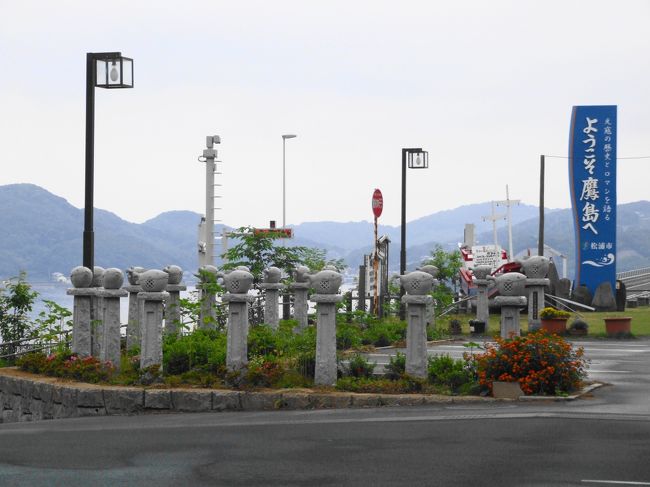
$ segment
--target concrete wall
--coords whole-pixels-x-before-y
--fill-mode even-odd
[[[392,406],[410,406],[440,403],[485,401],[490,399],[475,397],[456,397],[418,394],[357,394],[341,392],[316,392],[287,390],[264,392],[200,389],[149,389],[137,387],[102,386],[63,381],[24,373],[14,368],[0,369],[0,404],[2,408],[1,421],[5,423],[92,416],[125,415],[168,412],[203,412],[273,410],[278,409],[309,409]]]

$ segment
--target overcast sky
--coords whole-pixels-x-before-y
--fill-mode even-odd
[[[430,169],[408,171],[408,220],[462,205],[504,198],[507,183],[512,197],[534,205],[538,200],[539,154],[566,155],[572,105],[615,104],[619,106],[618,156],[650,156],[650,2],[646,0],[440,1],[179,1],[0,0],[0,184],[32,182],[82,207],[84,195],[85,53],[117,50],[134,59],[135,89],[96,91],[95,205],[138,223],[165,211],[183,209],[204,213],[205,166],[196,160],[205,146],[205,135],[220,134],[219,168],[223,173],[223,218],[228,225],[263,225],[282,218],[282,134],[295,133],[298,137],[287,142],[287,222],[371,220],[371,196],[375,186],[383,190],[385,207],[382,224],[400,223],[400,148],[421,147],[429,151]],[[648,198],[648,159],[619,161],[619,203]],[[547,207],[569,207],[567,162],[563,158],[547,160]]]

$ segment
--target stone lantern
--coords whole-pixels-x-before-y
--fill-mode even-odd
[[[310,286],[309,281],[309,275],[310,271],[308,267],[304,266],[298,266],[294,272],[294,282],[290,285],[290,289],[294,292],[294,318],[298,323],[295,331],[299,332],[307,328],[308,324],[308,311],[309,307],[308,300],[308,291]]]
[[[209,265],[204,265],[199,268],[199,273],[195,276],[200,279],[199,289],[201,290],[201,305],[199,319],[199,328],[216,328],[216,295],[214,291],[210,289],[211,285],[217,282],[217,278],[221,275],[215,266]]]
[[[113,365],[119,372],[121,358],[120,347],[121,343],[120,324],[120,298],[128,295],[127,291],[121,288],[123,281],[123,274],[121,270],[116,268],[110,268],[105,270],[103,278],[103,288],[97,291],[103,302],[102,333],[102,342],[100,348],[100,360],[104,362],[110,361]]]
[[[281,275],[281,270],[276,267],[270,267],[263,271],[264,277],[263,282],[259,284],[259,288],[265,290],[264,322],[274,329],[278,329],[279,325],[279,291],[286,287],[280,283]]]
[[[427,359],[426,312],[427,306],[432,306],[434,300],[429,294],[436,283],[430,268],[428,272],[417,270],[400,276],[400,281],[406,292],[402,299],[402,303],[406,305],[407,330],[406,339],[407,348],[406,355],[406,373],[415,377],[424,378],[427,374]],[[437,274],[437,269],[431,265],[426,267],[433,267]]]
[[[168,274],[168,282],[166,290],[169,294],[169,298],[166,305],[165,326],[164,331],[166,335],[174,335],[178,334],[181,324],[180,301],[180,293],[188,288],[182,283],[183,273],[182,268],[176,265],[169,265],[162,270]]]
[[[529,331],[534,331],[541,328],[541,321],[539,315],[540,308],[544,308],[545,300],[545,288],[550,285],[550,280],[546,277],[548,273],[550,263],[549,259],[543,256],[532,256],[522,262],[523,272],[527,276],[526,287],[528,291],[528,327]]]
[[[126,270],[128,285],[122,288],[129,293],[128,306],[127,331],[127,351],[135,347],[139,347],[141,343],[141,335],[139,321],[139,313],[137,294],[143,290],[138,284],[139,275],[147,270],[142,267],[133,266]]]
[[[254,297],[248,294],[255,278],[244,266],[228,273],[223,276],[225,286],[227,291],[222,297],[222,301],[228,304],[227,352],[226,361],[226,367],[229,372],[240,372],[246,369],[248,363],[247,352],[247,339],[249,327],[248,318],[248,308]]]
[[[515,272],[509,272],[496,277],[495,282],[500,295],[494,299],[494,304],[501,309],[501,338],[508,338],[512,336],[520,336],[520,309],[526,306],[527,302],[525,295],[526,275]]]
[[[141,329],[141,343],[140,368],[143,369],[158,364],[162,370],[162,330],[164,302],[169,298],[169,294],[165,291],[169,275],[161,270],[147,270],[139,276],[138,282],[143,290],[138,294],[139,308],[141,312],[139,321]]]
[[[494,279],[491,275],[492,271],[492,267],[487,265],[480,265],[473,268],[473,273],[477,290],[476,320],[483,322],[485,325],[484,332],[487,333],[489,324],[489,313],[488,290],[490,283]]]
[[[315,293],[310,299],[316,303],[317,309],[317,333],[315,375],[315,385],[335,385],[337,378],[336,347],[336,306],[343,298],[339,293],[339,289],[344,277],[334,269],[325,267],[322,271],[309,276],[309,283],[311,288],[315,289]]]
[[[93,279],[93,272],[87,267],[79,266],[72,269],[70,278],[74,288],[67,290],[67,294],[73,296],[73,325],[72,352],[83,358],[92,354],[91,313],[91,301],[95,294],[95,289],[90,287]]]

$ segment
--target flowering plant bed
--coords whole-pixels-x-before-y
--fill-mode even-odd
[[[476,364],[480,385],[491,392],[493,381],[519,382],[522,390],[526,395],[563,395],[579,389],[586,374],[587,365],[582,347],[574,349],[571,344],[556,335],[549,335],[541,330],[523,337],[514,337],[510,339],[496,338],[496,344],[487,346],[486,352],[475,356]]]

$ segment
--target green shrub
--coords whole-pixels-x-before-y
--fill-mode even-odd
[[[403,377],[405,373],[406,357],[405,353],[397,352],[395,356],[391,356],[389,359],[389,363],[385,366],[385,378],[392,380],[397,380]]]
[[[371,323],[363,333],[362,342],[364,344],[371,344],[378,347],[388,346],[394,343],[405,339],[406,335],[406,323],[398,321],[383,321],[381,322]]]
[[[198,329],[187,335],[167,337],[163,344],[163,363],[165,372],[172,375],[181,374],[196,368],[203,368],[215,372],[220,370],[225,366],[227,341],[226,334],[215,330]]]
[[[428,379],[432,384],[440,386],[445,386],[449,388],[451,392],[458,392],[459,388],[465,384],[475,382],[474,376],[464,360],[455,360],[448,355],[440,355],[438,356],[429,357],[428,362]]]
[[[345,350],[359,347],[362,343],[361,335],[361,331],[358,326],[353,324],[342,323],[337,325],[336,334],[336,348],[339,350]]]
[[[349,376],[356,377],[371,377],[376,366],[376,363],[370,363],[362,354],[356,354],[350,358],[349,362],[343,366],[344,374]]]

